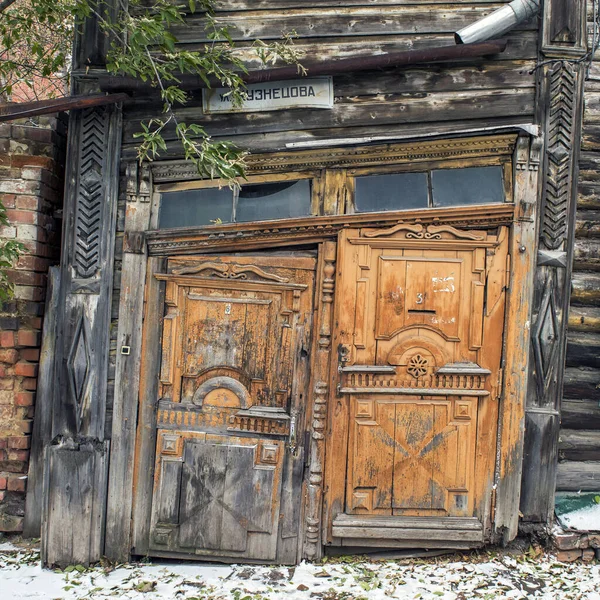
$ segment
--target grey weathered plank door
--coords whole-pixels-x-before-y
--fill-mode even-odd
[[[162,324],[162,357],[156,419],[156,452],[149,546],[150,554],[200,556],[235,560],[248,559],[295,563],[299,544],[299,520],[303,464],[304,407],[307,397],[315,259],[308,257],[235,256],[169,259],[167,273],[155,276],[165,283],[165,309]]]

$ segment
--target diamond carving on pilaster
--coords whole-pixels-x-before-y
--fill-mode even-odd
[[[551,275],[546,281],[540,310],[532,332],[532,341],[535,359],[537,384],[540,394],[543,394],[550,382],[552,366],[556,352],[558,348],[558,341],[560,328],[557,316],[554,295],[554,279]]]
[[[90,349],[89,344],[90,338],[86,319],[84,313],[82,312],[77,323],[66,365],[68,375],[69,385],[75,406],[77,430],[79,431],[82,419],[86,393],[89,381],[90,371]]]

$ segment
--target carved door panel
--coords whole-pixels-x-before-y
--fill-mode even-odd
[[[331,482],[326,501],[328,529],[325,539],[331,543],[371,543],[379,537],[394,545],[409,545],[423,539],[434,545],[466,546],[481,543],[490,524],[490,502],[493,485],[504,314],[508,261],[508,235],[505,226],[493,231],[463,231],[444,225],[400,224],[387,230],[345,230],[339,239],[335,342],[338,348],[337,395],[334,399],[328,444],[327,475]]]
[[[192,554],[198,556],[295,562],[299,539],[299,519],[304,449],[301,445],[307,389],[315,260],[311,258],[239,256],[178,258],[169,259],[167,273],[156,276],[165,283],[165,314],[163,322],[162,356],[157,414],[157,442],[149,549],[156,554]]]

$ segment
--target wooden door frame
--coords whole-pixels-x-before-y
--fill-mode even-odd
[[[305,499],[302,518],[305,524],[303,557],[317,560],[322,554],[322,507],[325,429],[332,388],[332,331],[337,232],[349,225],[379,227],[399,222],[428,224],[439,220],[461,229],[514,223],[512,228],[513,286],[509,294],[509,309],[520,317],[514,320],[528,324],[535,250],[535,213],[538,191],[539,139],[519,136],[513,164],[513,197],[517,207],[513,215],[513,204],[489,205],[485,220],[467,207],[324,216],[265,223],[215,226],[175,231],[157,231],[157,203],[151,176],[161,181],[179,181],[195,177],[192,166],[179,162],[156,163],[152,166],[127,165],[123,271],[116,343],[116,378],[111,449],[105,555],[115,560],[127,560],[132,553],[146,555],[149,522],[139,518],[151,500],[152,484],[148,474],[153,468],[154,445],[150,443],[151,459],[143,452],[155,427],[154,406],[147,400],[157,395],[151,373],[156,374],[160,357],[155,353],[143,351],[161,345],[158,325],[142,336],[142,322],[156,322],[162,314],[164,291],[153,275],[164,270],[167,256],[182,254],[202,254],[312,244],[319,246],[314,324],[315,336],[310,390],[314,390],[306,420],[311,423],[309,467],[305,479]],[[407,163],[439,160],[439,156],[461,160],[463,167],[476,152],[491,154],[513,152],[515,136],[505,136],[457,139],[438,141],[404,143],[385,147],[307,151],[303,153],[254,157],[258,172],[359,164]],[[502,406],[499,458],[501,467],[497,485],[496,530],[509,538],[516,534],[523,442],[524,404],[527,368],[511,373],[512,382]],[[529,340],[527,329],[511,330],[507,358],[526,366]]]

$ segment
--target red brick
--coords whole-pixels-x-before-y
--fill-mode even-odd
[[[8,491],[25,492],[26,486],[26,478],[16,477],[8,477],[8,483],[7,487]]]
[[[14,384],[15,382],[13,378],[0,378],[0,390],[10,390],[14,389]]]
[[[36,287],[19,285],[15,287],[15,297],[20,300],[39,302],[43,301],[45,297],[45,287]]]
[[[37,377],[38,373],[38,365],[34,363],[22,362],[18,362],[15,366],[15,373],[17,376],[30,377]]]
[[[0,476],[0,490],[5,490],[7,487],[7,478],[4,476]]]
[[[46,168],[50,170],[54,170],[54,162],[52,158],[43,156],[17,155],[11,155],[11,165],[18,168],[22,167],[37,166]]]
[[[41,340],[41,334],[39,331],[29,330],[19,330],[17,336],[17,346],[39,347]]]
[[[0,351],[0,362],[4,363],[13,364],[17,362],[18,358],[18,351],[14,349],[4,349]]]
[[[15,205],[17,209],[39,211],[41,199],[36,196],[20,195],[16,197]]]
[[[25,390],[31,391],[35,391],[37,388],[37,379],[35,378],[24,378],[21,383],[21,387]]]
[[[3,438],[5,439],[0,439],[0,449],[2,448],[6,448],[7,446],[7,439]]]
[[[23,360],[32,361],[36,362],[39,361],[40,354],[40,350],[35,348],[20,349],[20,356]]]
[[[35,394],[30,392],[17,392],[14,397],[14,405],[24,407],[33,406],[35,402]]]
[[[18,196],[14,194],[1,194],[0,197],[0,201],[7,209],[10,208],[15,208]]]
[[[26,317],[20,317],[19,322],[19,329],[25,329],[42,330],[42,319],[39,317],[28,316]]]
[[[8,445],[9,449],[22,450],[26,450],[30,448],[31,437],[23,435],[24,436],[12,436],[8,438]]]
[[[29,450],[9,450],[8,453],[9,460],[13,461],[17,461],[25,467],[21,471],[26,473],[28,466],[27,462],[29,459],[30,454]]]
[[[31,434],[32,428],[32,423],[33,423],[31,419],[25,419],[27,420],[23,420],[16,422],[16,426],[22,433],[27,434]]]
[[[10,348],[14,347],[15,343],[15,339],[13,331],[2,331],[0,334],[0,347],[5,348]]]
[[[590,562],[594,560],[595,558],[595,550],[591,548],[587,548],[582,551],[582,560],[585,562]]]
[[[14,269],[7,270],[11,281],[16,285],[35,286],[44,286],[46,283],[46,275],[42,273],[38,273],[30,271],[22,271]]]
[[[6,213],[8,218],[9,222],[17,224],[17,225],[22,224],[36,225],[38,222],[38,213],[34,211],[24,210],[11,209],[7,209]]]
[[[1,365],[0,366],[0,378],[2,378],[7,377],[8,371],[6,367]]]
[[[557,553],[557,560],[561,562],[572,562],[578,559],[582,556],[582,549],[572,549],[570,550],[562,550]]]

